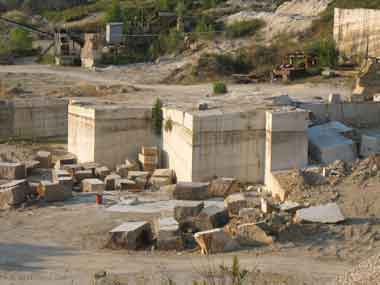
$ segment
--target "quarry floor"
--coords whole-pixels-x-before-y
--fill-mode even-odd
[[[193,279],[200,267],[230,262],[234,254],[238,256],[244,268],[251,269],[258,268],[265,273],[264,279],[272,284],[327,284],[359,261],[380,250],[380,224],[376,219],[380,214],[376,206],[379,202],[380,180],[373,180],[364,187],[348,183],[339,186],[340,204],[344,213],[349,219],[345,224],[318,227],[308,226],[292,233],[270,247],[244,249],[236,252],[203,257],[197,252],[169,252],[147,251],[130,252],[124,251],[111,251],[103,248],[108,231],[122,222],[144,218],[139,215],[110,213],[105,211],[103,206],[96,206],[94,196],[77,196],[68,202],[33,206],[22,209],[0,212],[0,284],[9,285],[13,284],[44,285],[52,284],[63,285],[89,284],[94,272],[104,270],[124,274],[139,281],[139,284],[156,284],[145,282],[153,280],[158,285],[160,280],[169,277],[181,284]],[[344,80],[325,81],[313,83],[297,83],[289,85],[267,84],[229,85],[230,94],[211,98],[211,84],[184,86],[159,84],[175,67],[175,63],[168,62],[158,65],[136,65],[126,68],[110,68],[99,71],[87,71],[77,68],[63,68],[35,65],[0,66],[0,80],[6,87],[14,89],[10,98],[22,100],[40,98],[47,100],[51,98],[66,99],[72,97],[90,97],[120,102],[151,105],[157,96],[173,104],[192,105],[201,100],[207,100],[216,106],[263,106],[271,97],[285,93],[298,100],[308,101],[326,99],[330,93],[349,94],[350,89]],[[0,154],[22,159],[28,156],[28,152],[43,148],[52,151],[57,156],[65,151],[65,144],[52,143],[44,145],[27,143],[7,144],[0,145]]]
[[[328,98],[329,94],[336,93],[346,96],[350,93],[350,88],[346,78],[330,80],[317,80],[310,82],[301,81],[286,85],[279,83],[272,84],[268,83],[246,84],[228,84],[229,93],[221,96],[212,96],[212,83],[205,83],[194,85],[169,85],[160,83],[175,67],[175,63],[169,63],[134,65],[127,67],[116,67],[94,71],[90,71],[79,68],[50,66],[29,64],[25,65],[1,66],[0,71],[0,81],[10,92],[6,98],[26,100],[32,104],[37,99],[59,99],[92,97],[101,100],[120,102],[126,102],[138,106],[151,106],[157,97],[161,98],[164,102],[173,106],[183,106],[187,108],[194,108],[198,102],[208,102],[211,107],[228,108],[250,108],[255,107],[259,108],[270,103],[270,99],[277,95],[287,94],[296,101],[319,101]]]
[[[192,284],[189,280],[197,279],[201,270],[208,267],[215,267],[223,263],[230,263],[234,255],[238,256],[243,268],[261,270],[262,274],[259,284],[334,284],[335,278],[351,268],[355,264],[380,250],[380,224],[378,220],[380,213],[380,179],[378,175],[359,185],[354,183],[349,179],[343,181],[334,188],[339,194],[338,203],[347,219],[344,223],[336,225],[322,225],[308,224],[292,228],[281,236],[272,246],[262,247],[252,247],[229,253],[217,254],[206,257],[200,255],[199,251],[167,252],[148,249],[143,251],[115,251],[104,248],[108,235],[108,231],[126,221],[139,220],[151,220],[154,215],[134,212],[124,213],[109,212],[105,210],[119,199],[119,193],[110,192],[106,196],[104,206],[95,205],[95,197],[91,194],[77,194],[69,201],[48,204],[38,203],[14,210],[0,211],[0,284],[9,285],[13,284],[44,285],[52,284],[63,285],[89,284],[94,273],[101,270],[121,274],[136,284],[166,284],[161,282],[170,278],[180,284]],[[65,153],[65,143],[19,143],[0,144],[0,154],[15,159],[26,159],[38,149],[51,150],[56,158]],[[165,200],[169,198],[165,192],[148,192],[139,194],[141,199]],[[122,193],[122,197],[132,194]]]

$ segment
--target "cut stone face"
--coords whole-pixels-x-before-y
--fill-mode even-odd
[[[17,206],[22,203],[26,200],[26,195],[28,191],[28,185],[26,180],[17,180],[1,185],[0,186],[0,209],[5,209]]]
[[[223,229],[215,229],[207,231],[199,232],[194,235],[194,237],[201,249],[201,254],[208,254],[224,252],[236,250],[239,246],[238,242],[235,240],[227,233]]]
[[[332,223],[338,223],[344,221],[345,219],[339,207],[336,203],[328,203],[330,204],[316,206],[303,209],[297,211],[296,213],[295,220],[298,222],[304,222],[325,223],[329,224]]]
[[[85,192],[101,193],[105,190],[105,186],[104,182],[98,179],[84,179],[82,182],[82,191]]]
[[[25,164],[21,163],[4,162],[0,162],[0,179],[20,180],[26,178],[26,168]]]
[[[173,197],[174,199],[183,200],[204,200],[208,198],[208,191],[209,185],[208,183],[192,182],[180,182],[176,184],[176,187],[173,193]]]

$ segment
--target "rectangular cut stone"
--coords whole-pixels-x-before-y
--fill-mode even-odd
[[[120,248],[126,249],[135,250],[149,245],[152,239],[152,232],[150,224],[147,222],[126,222],[110,231],[110,236],[107,245],[108,248],[117,249],[122,249]]]
[[[240,188],[237,180],[233,178],[219,178],[213,180],[210,185],[209,192],[210,197],[222,197],[224,198],[231,194],[236,193],[240,191]]]
[[[141,150],[142,154],[142,155],[147,156],[158,156],[159,151],[157,147],[149,147],[143,146]]]
[[[90,179],[94,178],[94,174],[92,170],[78,170],[80,171],[76,171],[74,178],[74,179],[76,183],[80,183],[85,179]]]
[[[17,206],[24,202],[26,199],[26,195],[28,191],[28,185],[26,180],[16,180],[5,184],[0,185],[0,209],[5,209]]]
[[[0,162],[0,179],[5,179],[14,180],[12,179],[18,180],[26,178],[26,168],[25,164],[21,163],[5,162]]]
[[[138,189],[137,183],[135,181],[127,179],[119,179],[115,181],[117,182],[116,183],[117,189],[124,190],[131,190]]]
[[[41,168],[48,169],[53,167],[52,159],[52,155],[50,152],[44,151],[38,151],[36,155],[35,159],[40,162],[40,163],[39,167]]]
[[[71,177],[70,173],[66,170],[56,169],[54,169],[52,175],[53,173],[53,180],[54,182],[58,182],[58,180],[62,177],[67,177],[71,178]]]
[[[105,186],[104,182],[98,179],[84,179],[82,182],[82,191],[85,192],[101,193],[105,190]]]
[[[193,182],[178,182],[175,189],[173,192],[173,197],[174,199],[183,200],[204,200],[208,198],[208,195],[209,183]]]
[[[365,157],[371,156],[372,155],[376,155],[380,154],[380,134],[374,134],[372,135],[362,135],[361,137],[361,141],[360,154]]]
[[[194,237],[200,248],[202,254],[207,254],[226,252],[235,250],[239,248],[239,244],[229,234],[225,232],[223,228],[218,228],[220,229],[216,229],[205,231],[199,232],[194,235]]]
[[[247,208],[247,200],[244,194],[240,193],[235,193],[237,194],[232,194],[227,197],[224,202],[225,203],[225,207],[227,208],[229,213],[233,215],[238,215],[240,210],[240,209]]]
[[[204,203],[203,202],[193,201],[181,201],[181,202],[177,204],[174,208],[174,218],[179,222],[180,222],[187,218],[191,217],[195,217],[201,212],[204,207]]]
[[[159,218],[154,220],[154,228],[155,234],[158,239],[165,239],[171,237],[177,236],[179,232],[179,223],[173,217],[170,217],[166,218]]]
[[[63,201],[71,197],[72,196],[72,192],[70,191],[61,184],[57,182],[43,181],[41,181],[39,186],[38,188],[38,192],[39,196],[43,198],[45,201],[50,202],[56,202]]]
[[[298,210],[296,213],[295,220],[299,222],[304,222],[325,223],[329,224],[338,223],[344,221],[345,219],[339,207],[336,203],[328,203],[330,204],[316,206]]]
[[[273,237],[270,236],[263,230],[260,227],[253,223],[246,223],[248,224],[243,224],[238,226],[237,229],[237,238],[240,244],[245,246],[249,246],[268,245],[272,244],[274,241]]]
[[[65,193],[67,193],[67,197],[73,196],[72,195],[72,191],[74,183],[72,177],[62,177],[58,178],[58,183],[63,186]]]
[[[68,156],[68,157],[61,158],[56,161],[55,168],[58,169],[62,169],[64,165],[72,164],[76,164],[77,163],[77,159],[76,158],[72,156]]]
[[[116,190],[117,186],[117,180],[121,179],[121,176],[116,174],[109,174],[105,179],[105,190]]]
[[[106,176],[108,176],[111,172],[109,168],[105,166],[101,166],[103,167],[97,167],[95,170],[95,174],[99,179],[104,180]]]
[[[123,164],[124,165],[118,165],[116,168],[116,173],[122,177],[122,178],[126,178],[128,177],[128,173],[129,171],[128,166]]]
[[[195,227],[201,231],[210,230],[214,228],[220,228],[225,226],[229,221],[229,217],[227,209],[218,207],[216,206],[209,206],[205,208],[204,208],[196,218],[195,221]]]

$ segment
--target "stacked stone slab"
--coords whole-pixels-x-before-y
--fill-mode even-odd
[[[126,249],[135,250],[140,248],[145,247],[151,243],[152,239],[152,232],[150,224],[147,222],[126,222],[110,231],[109,241],[107,243],[107,247],[113,249]]]
[[[172,194],[174,199],[181,200],[204,200],[208,198],[209,196],[208,190],[209,188],[209,183],[193,182],[180,182],[178,183],[177,183],[175,188]]]
[[[105,186],[104,182],[98,179],[94,178],[92,179],[84,179],[82,182],[82,191],[85,192],[89,192],[101,194],[105,190]]]
[[[157,147],[142,147],[141,153],[139,155],[139,161],[141,164],[144,171],[153,172],[155,171],[159,164],[159,151]]]
[[[72,192],[70,188],[65,187],[61,184],[59,182],[41,181],[37,190],[40,198],[42,198],[47,202],[56,202],[63,201],[71,197],[72,197]]]
[[[9,162],[0,162],[0,179],[10,179],[10,180],[14,179],[18,180],[26,178],[26,168],[25,164],[21,163]]]
[[[179,224],[174,218],[170,217],[168,218],[162,218],[156,219],[154,223],[155,227],[156,240],[157,244],[157,248],[160,250],[183,250],[183,243],[182,238],[179,234]]]
[[[26,180],[17,180],[1,185],[0,186],[0,209],[5,209],[18,206],[19,205],[24,202],[26,198],[26,194],[28,191],[28,185]]]

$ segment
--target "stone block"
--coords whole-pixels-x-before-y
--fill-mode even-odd
[[[158,160],[158,156],[151,156],[140,154],[138,156],[139,163],[140,162],[143,166],[147,164],[154,165],[156,165],[157,166],[159,161]]]
[[[78,170],[80,171],[76,171],[74,178],[75,183],[80,183],[85,179],[89,179],[94,178],[94,175],[92,171],[90,170]]]
[[[209,196],[212,197],[222,197],[224,198],[231,194],[240,192],[240,188],[237,180],[233,178],[219,178],[212,181],[209,188]]]
[[[67,177],[71,178],[71,177],[70,173],[66,170],[56,169],[54,169],[52,174],[53,176],[53,180],[54,182],[58,182],[61,177]]]
[[[48,169],[53,167],[52,159],[52,155],[50,152],[44,151],[38,151],[36,155],[35,160],[39,161],[40,163],[39,167],[41,168]]]
[[[174,236],[170,237],[160,237],[158,238],[156,243],[157,247],[158,250],[165,251],[172,251],[170,250],[182,251],[184,248],[184,244],[182,239],[181,236]]]
[[[26,178],[26,168],[25,164],[21,163],[5,162],[0,162],[0,179],[18,180]]]
[[[104,182],[98,179],[94,178],[90,179],[84,179],[82,182],[82,191],[85,192],[101,193],[105,190],[105,186]]]
[[[215,229],[196,233],[194,237],[201,250],[201,253],[206,255],[216,253],[226,252],[235,250],[239,248],[238,242],[232,238],[229,234],[224,231],[224,229]]]
[[[81,163],[82,166],[84,170],[91,170],[93,174],[94,178],[96,176],[96,172],[95,174],[96,168],[100,167],[102,166],[98,163],[94,162],[87,162],[85,163]]]
[[[345,218],[342,213],[339,206],[335,203],[328,203],[330,204],[316,206],[298,210],[296,213],[295,220],[297,222],[306,222],[321,223],[332,224],[341,222],[345,220]]]
[[[58,169],[63,169],[63,166],[66,165],[71,164],[75,164],[77,163],[77,159],[73,156],[66,156],[68,157],[61,158],[56,161],[55,168]]]
[[[141,149],[141,153],[145,156],[157,156],[159,155],[159,151],[157,147],[149,147],[143,146]]]
[[[138,189],[137,183],[135,181],[127,179],[121,179],[123,178],[116,180],[116,188],[120,190],[133,190]]]
[[[341,104],[342,102],[341,95],[339,94],[330,94],[329,96],[328,103],[333,104]]]
[[[6,209],[14,207],[16,207],[25,201],[28,190],[28,185],[26,180],[16,180],[0,185],[0,209]]]
[[[169,185],[173,184],[175,176],[175,174],[173,170],[169,169],[156,169],[153,173],[151,179],[150,177],[150,182],[155,189],[159,189],[160,187]]]
[[[71,177],[61,177],[59,178],[58,179],[58,183],[63,186],[64,190],[67,194],[67,198],[68,197],[72,196],[72,192],[74,184],[73,178]]]
[[[140,177],[147,179],[149,178],[150,174],[149,172],[143,171],[130,171],[128,174],[128,179],[134,180],[139,177],[142,178]]]
[[[27,160],[29,161],[24,161],[25,166],[26,168],[27,176],[28,176],[32,175],[33,171],[37,169],[38,167],[39,169],[40,162],[36,160]]]
[[[152,238],[152,232],[150,224],[147,222],[126,222],[110,231],[110,235],[106,247],[113,249],[125,249],[134,250],[146,247],[151,244]]]
[[[174,237],[178,235],[179,231],[179,224],[177,220],[176,221],[173,217],[170,217],[166,218],[156,218],[154,221],[154,229],[155,235],[157,239],[166,239]]]
[[[96,177],[97,177],[102,180],[104,180],[107,176],[111,174],[111,172],[109,168],[105,166],[101,166],[103,167],[98,167],[95,169],[95,173]]]
[[[125,162],[126,167],[127,165],[128,171],[139,171],[139,166],[137,162],[127,159],[126,158]]]
[[[128,177],[128,173],[129,171],[128,166],[123,164],[124,165],[118,165],[116,168],[116,173],[123,178],[127,178]]]
[[[60,168],[67,171],[71,174],[70,175],[74,177],[77,171],[79,171],[84,170],[82,165],[78,164],[66,164],[64,165]]]
[[[116,174],[109,174],[105,179],[105,190],[109,190],[108,191],[112,190],[116,190],[117,186],[117,182],[120,178],[121,180],[121,176]]]
[[[238,215],[241,208],[247,208],[248,202],[247,204],[247,200],[244,194],[242,193],[235,193],[237,194],[233,194],[229,195],[224,201],[226,209],[227,208],[230,215]]]
[[[43,181],[41,181],[39,186],[38,189],[38,193],[41,198],[48,202],[56,202],[63,201],[71,197],[72,196],[72,192],[67,190],[63,185],[57,182]]]
[[[135,181],[137,188],[138,189],[143,190],[147,188],[148,183],[148,179],[144,177],[138,177],[133,181]]]
[[[204,207],[204,203],[203,202],[191,201],[181,201],[183,202],[177,204],[174,209],[174,218],[179,222],[180,222],[190,217],[195,217],[201,212]]]
[[[204,200],[208,198],[209,188],[209,183],[193,182],[180,182],[176,184],[176,187],[172,194],[173,194],[173,198],[179,200]]]
[[[194,224],[197,229],[201,231],[211,230],[211,229],[224,227],[229,221],[229,217],[227,209],[218,207],[216,206],[209,206],[205,208],[200,212],[200,213],[195,219]]]
[[[254,223],[246,223],[248,224],[243,224],[238,226],[237,229],[237,239],[240,245],[247,246],[271,245],[274,241],[273,237],[269,235],[262,229]]]
[[[261,217],[261,211],[259,209],[255,208],[243,208],[239,210],[239,214],[238,214],[240,218],[242,218],[246,220],[255,220],[259,217]]]

